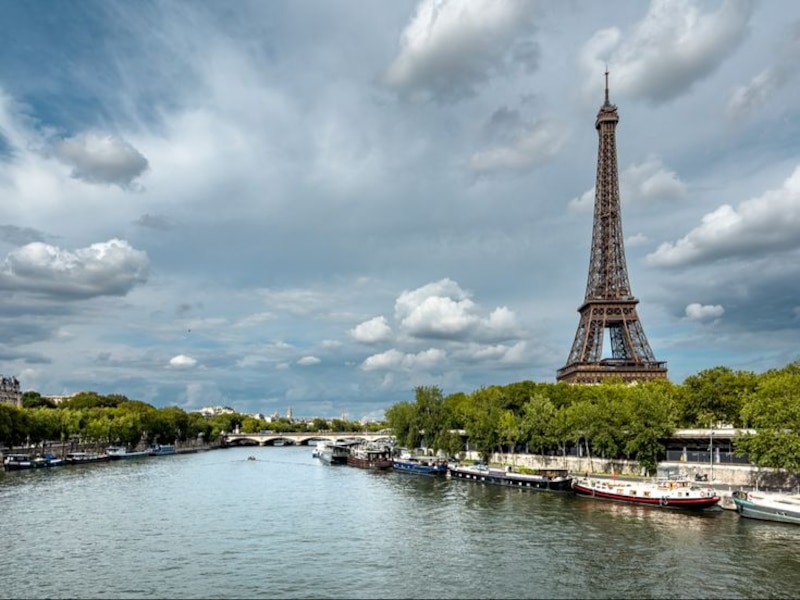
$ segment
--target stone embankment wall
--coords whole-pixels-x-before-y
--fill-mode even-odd
[[[750,488],[794,490],[800,488],[800,474],[789,473],[783,470],[763,468],[747,465],[730,465],[714,464],[713,468],[707,463],[661,462],[658,467],[675,469],[691,478],[697,475],[706,475],[709,482],[737,487]],[[621,460],[611,460],[594,457],[555,456],[520,454],[505,454],[495,453],[490,458],[490,462],[506,465],[536,469],[566,469],[575,474],[617,475],[621,477],[643,477],[642,469],[635,461]],[[480,458],[477,452],[467,452],[466,460],[476,460]]]

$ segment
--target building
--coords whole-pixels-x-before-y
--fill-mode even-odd
[[[20,408],[22,407],[22,394],[19,381],[14,377],[8,377],[0,376],[0,403],[7,404]]]

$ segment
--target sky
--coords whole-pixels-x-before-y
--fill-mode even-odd
[[[331,418],[378,419],[395,403],[412,400],[417,386],[438,386],[446,395],[522,381],[551,382],[566,362],[577,327],[588,275],[597,153],[595,118],[604,98],[605,69],[620,119],[616,130],[623,229],[629,278],[648,343],[674,383],[717,365],[760,373],[800,358],[800,2],[786,1],[534,0],[405,1],[338,0],[70,2],[0,2],[0,319],[0,373],[45,396],[89,390],[189,410],[224,404],[242,412]]]

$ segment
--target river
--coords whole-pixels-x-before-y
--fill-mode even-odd
[[[747,520],[721,508],[696,514],[549,493],[509,489],[477,483],[391,472],[381,473],[319,463],[309,447],[251,447],[43,470],[0,473],[0,534],[6,548],[0,554],[0,595],[4,598],[761,598],[796,598],[800,589],[800,527]]]

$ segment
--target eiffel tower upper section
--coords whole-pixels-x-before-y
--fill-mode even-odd
[[[598,113],[595,125],[599,139],[591,255],[584,303],[579,309],[580,321],[567,363],[557,374],[557,380],[573,383],[598,383],[604,379],[617,378],[627,381],[645,380],[666,377],[666,363],[656,361],[646,337],[636,310],[637,300],[631,293],[625,257],[620,202],[615,130],[619,119],[616,105],[609,102],[608,73],[606,71],[605,100]],[[605,329],[609,329],[612,358],[602,358]]]

